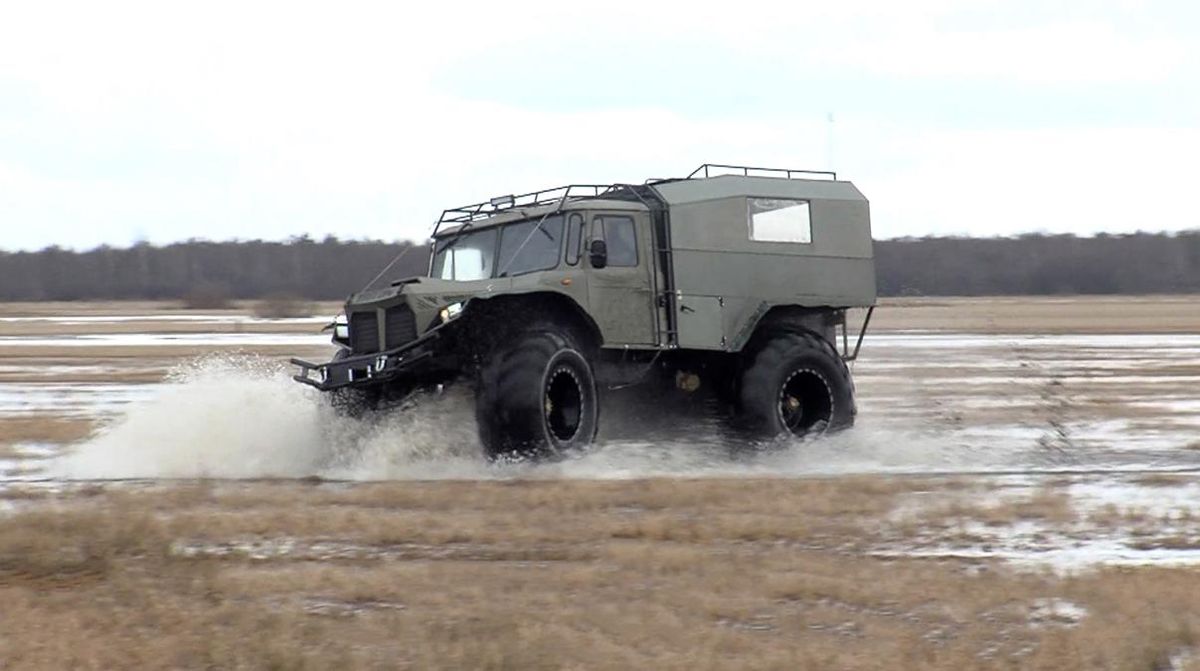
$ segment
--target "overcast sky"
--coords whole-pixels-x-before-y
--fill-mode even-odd
[[[0,248],[88,247],[201,238],[283,239],[293,235],[424,239],[442,208],[569,182],[633,181],[685,174],[703,161],[836,170],[870,197],[876,238],[934,234],[1005,235],[1031,231],[1086,233],[1200,228],[1193,202],[1200,150],[1200,8],[1196,3],[1096,0],[1092,2],[916,0],[901,2],[553,2],[449,3],[231,3],[15,2],[0,7]]]

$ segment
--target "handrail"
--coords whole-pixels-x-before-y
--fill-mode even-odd
[[[572,184],[516,195],[506,195],[482,202],[444,210],[436,223],[433,233],[435,237],[443,224],[469,224],[515,208],[538,206],[556,201],[561,204],[583,198],[615,197],[625,199],[641,199],[633,185],[615,183],[606,185],[598,184]],[[753,173],[766,173],[770,176],[782,176],[788,179],[818,176],[836,180],[836,173],[831,171],[768,168],[709,163],[704,163],[684,179],[710,178],[712,170],[727,170],[740,171],[743,176],[751,177]],[[677,180],[672,179],[648,180],[647,185],[653,185]]]
[[[612,197],[628,197],[628,194],[619,193],[632,187],[622,184],[572,184],[516,195],[507,195],[479,203],[444,210],[434,229],[433,236],[445,224],[465,224],[488,218],[502,212],[523,207],[533,207],[557,202],[561,205],[574,200],[589,198]]]
[[[703,171],[703,178],[709,178],[711,169],[733,170],[741,171],[741,175],[751,177],[750,171],[768,173],[783,173],[786,179],[792,179],[793,174],[804,176],[824,176],[834,180],[838,179],[835,172],[831,171],[770,168],[723,164],[704,163],[688,175],[687,179],[693,179]]]

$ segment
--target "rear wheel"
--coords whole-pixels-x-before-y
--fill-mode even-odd
[[[742,422],[754,435],[767,438],[785,436],[810,437],[852,426],[856,412],[851,377],[847,366],[830,343],[817,335],[806,332],[780,334],[765,342],[756,352],[749,366],[742,373],[739,400]]]
[[[552,458],[583,449],[590,445],[598,429],[598,395],[591,365],[570,340],[555,331],[538,329],[523,333],[511,347],[502,348],[491,357],[481,372],[476,411],[481,441],[489,457]]]

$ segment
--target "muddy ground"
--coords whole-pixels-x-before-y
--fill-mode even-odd
[[[339,420],[308,390],[290,382],[278,362],[291,355],[319,358],[329,352],[319,318],[253,319],[249,307],[201,314],[158,304],[0,304],[0,667],[346,668],[1200,668],[1200,471],[1200,302],[1191,297],[905,300],[881,306],[854,370],[861,409],[857,428],[834,438],[732,458],[719,433],[695,427],[613,432],[591,455],[557,464],[491,466],[480,461],[464,393],[453,389],[414,412],[362,424]]]

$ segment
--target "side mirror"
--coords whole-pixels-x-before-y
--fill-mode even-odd
[[[597,269],[605,268],[607,264],[607,245],[605,240],[599,239],[591,241],[589,247],[589,255],[591,266]]]

